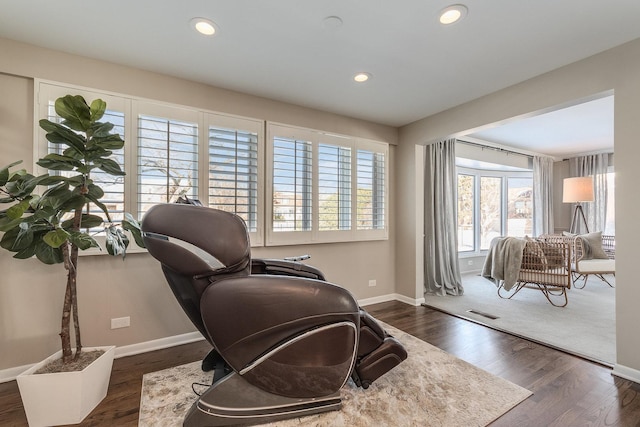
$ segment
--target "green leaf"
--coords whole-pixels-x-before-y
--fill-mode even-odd
[[[71,243],[77,246],[80,250],[84,250],[88,249],[92,247],[99,247],[99,246],[96,240],[92,238],[89,234],[81,232],[70,232],[70,239]]]
[[[67,147],[62,153],[63,156],[80,161],[84,161],[87,151],[80,152],[73,147]]]
[[[82,162],[76,159],[71,158],[67,156],[51,153],[42,158],[35,163],[40,166],[52,170],[59,170],[70,171],[83,166]]]
[[[55,101],[55,110],[58,115],[64,119],[63,124],[74,130],[79,131],[86,132],[89,128],[91,124],[91,118],[92,112],[83,97],[79,95],[66,95],[66,96],[59,98]],[[96,114],[99,112],[96,109]]]
[[[39,207],[49,207],[55,210],[59,210],[73,195],[72,191],[70,190],[67,182],[62,182],[54,186],[44,192],[40,199],[39,203]]]
[[[62,229],[56,229],[47,233],[43,236],[43,240],[45,243],[53,248],[59,248],[63,244],[69,239],[70,235],[69,233]]]
[[[17,238],[20,231],[20,227],[15,227],[5,232],[0,240],[0,247],[10,251],[14,252],[17,250],[13,250]]]
[[[95,135],[90,144],[94,145],[99,146],[105,149],[111,150],[115,150],[123,148],[125,142],[122,139],[119,134],[110,134],[112,135],[101,137]]]
[[[102,118],[106,110],[106,106],[107,106],[106,102],[101,99],[96,99],[91,102],[90,108],[90,118],[91,122],[96,122]]]
[[[100,186],[94,184],[90,184],[87,186],[88,190],[87,196],[91,196],[94,199],[99,199],[103,197],[104,196],[104,192]]]
[[[81,221],[81,228],[92,228],[100,226],[104,221],[102,217],[96,215],[88,214],[82,214]],[[73,218],[68,219],[62,222],[61,227],[66,230],[70,230],[73,225]]]
[[[61,175],[45,175],[42,180],[40,180],[38,185],[46,186],[50,186],[55,185],[61,182],[65,182],[69,180],[70,179],[66,177]]]
[[[68,178],[68,182],[71,186],[76,187],[83,185],[83,184],[90,185],[93,181],[85,176],[81,174]]]
[[[36,257],[42,262],[46,264],[51,264],[62,263],[64,259],[63,257],[63,253],[61,248],[54,248],[50,246],[42,241],[38,241],[40,242],[36,242],[35,253]]]
[[[13,258],[20,259],[26,259],[30,258],[34,256],[36,251],[36,247],[35,245],[31,245],[17,252],[13,257]]]
[[[113,154],[113,152],[109,150],[106,150],[98,146],[95,146],[87,150],[86,155],[86,159],[89,161],[95,161],[107,158]]]
[[[93,195],[89,194],[85,196],[88,199],[104,212],[106,216],[108,222],[111,222],[111,219],[110,214],[107,207],[101,202],[96,198],[93,197]]]
[[[78,209],[82,209],[87,203],[87,199],[83,196],[79,194],[75,194],[67,200],[60,204],[58,208],[62,211],[67,212],[72,211]]]
[[[96,167],[111,175],[122,176],[126,175],[124,171],[122,171],[119,164],[113,160],[109,159],[103,159],[95,162]]]
[[[18,161],[14,162],[0,169],[0,187],[4,186],[7,182],[10,176],[9,171],[10,168],[23,162],[20,160]]]
[[[91,124],[91,129],[93,137],[93,138],[100,137],[104,137],[109,135],[112,130],[114,126],[113,124],[108,122],[104,123],[100,122],[96,122]]]
[[[107,250],[110,255],[122,255],[123,259],[125,258],[126,254],[126,250],[129,244],[129,240],[123,230],[113,225],[105,229],[106,235],[106,246]]]
[[[63,144],[73,148],[79,152],[85,152],[86,143],[87,145],[85,136],[77,133],[62,124],[56,123],[42,118],[39,122],[40,127],[46,131],[47,131],[46,138],[54,144]]]
[[[28,224],[20,223],[18,226],[13,228],[5,233],[0,240],[0,247],[1,247],[11,252],[18,252],[32,245],[38,238],[31,231]]]
[[[129,213],[125,211],[125,218],[122,222],[122,228],[125,230],[130,232],[134,238],[135,241],[138,246],[144,248],[146,247],[143,238],[140,223]]]
[[[30,224],[24,222],[19,225],[18,230],[19,230],[11,250],[14,251],[20,251],[25,249],[31,246],[35,238],[34,231]]]
[[[81,224],[82,228],[92,228],[100,226],[104,222],[103,218],[97,215],[87,214],[82,214],[82,220]]]
[[[4,216],[6,217],[0,218],[0,232],[6,232],[16,227],[22,222],[22,218],[12,219],[8,217]]]
[[[9,196],[15,199],[21,199],[29,197],[39,183],[48,176],[47,174],[36,177],[30,174],[26,173],[22,175],[15,175],[11,177],[9,182],[5,185],[5,189],[9,192]]]
[[[24,200],[6,210],[7,217],[11,219],[17,219],[22,218],[22,217],[26,210],[30,207],[29,200]]]

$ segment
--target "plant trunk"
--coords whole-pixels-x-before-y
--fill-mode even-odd
[[[82,348],[77,303],[77,273],[78,247],[67,241],[63,246],[64,265],[67,272],[67,283],[63,308],[61,333],[60,334],[62,342],[63,363],[68,363],[79,358],[81,353]],[[82,213],[82,209],[77,209],[74,213],[74,219],[73,230],[79,230],[81,225]],[[74,329],[76,349],[74,356],[71,350],[70,329],[71,316],[73,316]]]
[[[64,264],[65,268],[68,272],[67,278],[67,282],[63,306],[62,320],[60,336],[61,337],[62,353],[62,357],[63,363],[70,363],[73,355],[71,350],[70,331],[71,308],[72,304],[72,289],[71,284],[72,280],[71,276],[74,269],[71,264],[69,256],[70,256],[69,249],[70,243],[66,242],[63,247]]]
[[[71,264],[73,267],[73,273],[69,272],[69,279],[71,286],[71,291],[72,305],[74,329],[75,334],[76,350],[74,360],[78,360],[80,356],[82,348],[78,311],[77,294],[77,271],[78,249],[76,245],[71,245]]]

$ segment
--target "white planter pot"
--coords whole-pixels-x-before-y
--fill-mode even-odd
[[[81,371],[44,374],[32,374],[49,361],[61,358],[62,350],[17,376],[17,381],[27,418],[30,427],[59,425],[80,423],[106,396],[111,373],[115,350],[115,346],[105,347],[84,348],[83,351],[104,350],[105,353]]]

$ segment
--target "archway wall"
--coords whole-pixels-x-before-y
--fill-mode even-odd
[[[396,273],[397,292],[413,299],[423,298],[421,282],[422,258],[422,232],[420,228],[423,212],[422,204],[418,195],[423,193],[421,164],[416,158],[423,151],[415,147],[432,143],[442,138],[461,135],[488,124],[528,115],[532,112],[543,112],[613,91],[615,98],[615,117],[614,121],[616,164],[616,258],[617,262],[616,281],[617,360],[619,366],[616,371],[623,372],[637,381],[640,381],[640,345],[634,325],[640,324],[640,287],[636,283],[635,263],[637,258],[637,243],[640,239],[640,223],[636,213],[640,211],[640,199],[637,195],[637,170],[640,159],[640,145],[636,141],[640,134],[640,38],[633,41],[434,115],[401,127],[397,157],[396,203],[403,208],[396,211],[397,246],[396,251],[397,266]]]

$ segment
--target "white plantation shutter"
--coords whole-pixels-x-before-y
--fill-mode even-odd
[[[272,228],[274,232],[287,231],[311,231],[312,223],[312,142],[276,136],[273,140],[273,161],[272,165],[273,199]]]
[[[185,195],[191,198],[198,198],[198,123],[156,116],[140,114],[138,118],[138,153],[137,158],[138,180],[138,215],[140,219],[151,206],[160,203],[173,203],[181,196]]]
[[[88,102],[100,97],[107,102],[108,110],[103,120],[115,124],[114,128],[126,141],[124,149],[113,153],[113,158],[128,175],[124,177],[110,177],[99,171],[92,172],[92,178],[106,191],[102,200],[113,214],[111,220],[119,222],[126,211],[141,219],[149,208],[158,203],[174,202],[182,195],[199,200],[208,206],[235,213],[244,219],[249,230],[252,246],[301,244],[382,239],[388,238],[388,214],[389,146],[385,143],[232,115],[52,82],[37,81],[34,93],[38,106],[37,117],[54,117],[53,103],[58,97],[70,94],[83,95]],[[65,148],[47,145],[43,130],[38,130],[38,137],[34,147],[34,159],[39,159],[51,151]],[[93,206],[90,212],[105,216]],[[45,172],[35,166],[36,173]]]
[[[386,179],[385,174],[386,168],[385,153],[368,150],[357,150],[357,230],[381,230],[385,229],[385,217],[386,205],[385,201],[386,193]]]
[[[387,215],[388,203],[388,144],[369,140],[273,123],[267,123],[267,200],[272,203],[267,205],[267,214],[270,219],[265,235],[265,245],[283,245],[388,239]]]
[[[258,227],[258,136],[257,132],[244,131],[213,126],[209,126],[208,142],[209,148],[209,185],[208,202],[209,206],[237,214],[244,219],[250,232],[256,232]]]
[[[319,143],[318,148],[318,212],[318,227],[319,231],[336,230],[351,230],[351,148],[323,143]]]

